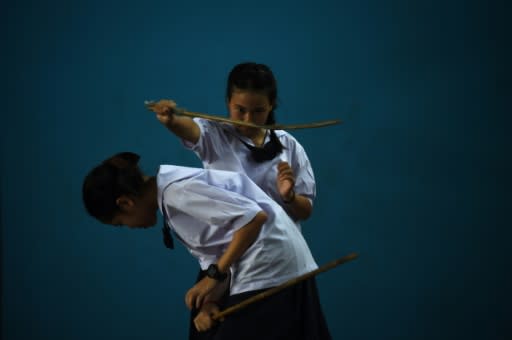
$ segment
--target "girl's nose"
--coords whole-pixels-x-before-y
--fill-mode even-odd
[[[243,121],[246,122],[251,122],[252,120],[252,113],[250,112],[246,112],[244,116],[243,117]]]

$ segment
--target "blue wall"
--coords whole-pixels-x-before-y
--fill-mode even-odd
[[[161,163],[200,166],[199,162],[142,107],[145,99],[174,98],[182,107],[225,116],[224,89],[227,73],[236,63],[252,60],[272,66],[280,86],[279,122],[293,123],[340,118],[345,124],[323,129],[294,131],[310,155],[319,186],[313,217],[304,224],[304,233],[319,265],[356,250],[361,258],[318,277],[321,299],[334,339],[512,339],[510,257],[510,193],[511,153],[509,144],[510,110],[510,40],[505,31],[505,6],[497,2],[455,1],[414,3],[410,1],[258,1],[254,2],[202,1],[37,1],[21,0],[2,3],[2,123],[1,143],[2,339],[186,339],[188,313],[183,301],[184,292],[191,286],[198,266],[182,247],[171,253],[162,245],[160,230],[132,230],[102,226],[87,216],[81,204],[81,182],[90,167],[114,152],[129,150],[143,154],[142,167],[153,173]]]

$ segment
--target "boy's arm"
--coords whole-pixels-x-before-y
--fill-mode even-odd
[[[238,230],[233,234],[233,238],[223,255],[219,259],[217,263],[218,268],[221,273],[227,273],[231,265],[240,258],[255,240],[258,236],[262,226],[267,220],[266,212],[260,211],[250,222]],[[185,297],[185,302],[190,310],[193,306],[199,308],[205,300],[206,296],[222,282],[220,282],[207,276],[200,281],[189,290]]]
[[[230,279],[231,279],[230,271],[227,272],[228,275],[225,280],[221,282],[212,289],[212,291],[206,295],[203,304],[210,302],[218,303],[223,297],[226,292],[229,288]]]
[[[213,327],[216,321],[211,318],[216,313],[220,312],[220,305],[226,293],[229,288],[230,277],[230,273],[228,270],[228,277],[221,283],[214,288],[210,293],[206,295],[205,299],[193,321],[196,328],[199,332],[205,331]]]

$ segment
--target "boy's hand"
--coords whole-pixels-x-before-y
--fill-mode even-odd
[[[215,321],[211,318],[214,314],[219,312],[220,310],[217,304],[213,302],[207,302],[202,305],[201,309],[197,315],[194,319],[194,324],[197,330],[200,332],[206,331],[215,325]]]
[[[210,293],[220,282],[209,277],[205,277],[197,283],[186,293],[185,300],[186,305],[190,309],[195,306],[197,309],[202,305],[206,295]]]

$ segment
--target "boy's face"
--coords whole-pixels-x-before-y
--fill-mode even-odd
[[[154,206],[151,202],[147,202],[144,200],[122,196],[117,201],[121,211],[115,215],[115,216],[109,224],[117,226],[126,226],[130,228],[148,228],[154,226],[157,221],[157,213],[158,205]]]

